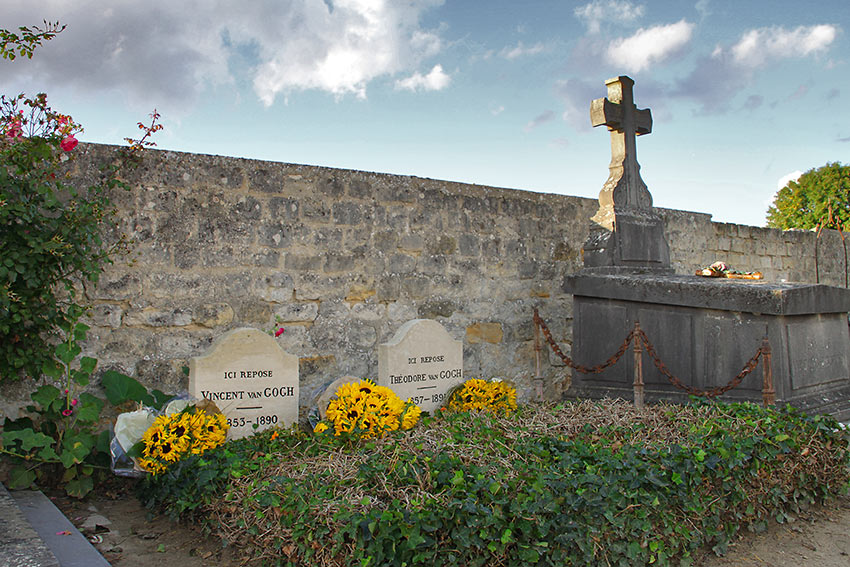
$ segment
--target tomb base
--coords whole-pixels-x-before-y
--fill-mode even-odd
[[[695,276],[581,274],[565,278],[563,290],[574,295],[574,311],[572,357],[576,363],[587,366],[601,364],[617,350],[637,320],[669,371],[687,385],[704,391],[725,385],[741,371],[767,336],[772,350],[771,365],[777,405],[788,403],[810,413],[829,413],[844,421],[850,419],[850,330],[847,313],[850,309],[850,290],[823,285],[699,278]],[[619,397],[629,399],[633,398],[634,360],[630,349],[620,361],[600,374],[574,373],[567,396],[585,398]],[[644,351],[642,365],[646,401],[660,400],[685,401],[689,396],[671,384]],[[762,361],[739,385],[719,398],[728,401],[762,401],[763,365]]]

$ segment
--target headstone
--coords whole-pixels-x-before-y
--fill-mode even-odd
[[[669,247],[665,239],[663,222],[652,208],[652,198],[640,175],[640,168],[636,155],[636,136],[652,133],[652,117],[649,109],[637,109],[633,96],[634,81],[625,75],[606,80],[609,96],[592,101],[590,113],[593,127],[606,125],[611,134],[612,158],[609,167],[610,174],[599,195],[599,208],[592,220],[588,238],[583,248],[585,271],[611,273],[647,272],[671,273]]]
[[[433,412],[442,406],[448,392],[453,388],[463,383],[463,346],[461,341],[454,340],[441,324],[435,321],[426,319],[418,319],[409,321],[401,326],[390,342],[379,345],[379,369],[378,384],[391,388],[403,401],[409,398],[424,411]]]
[[[286,427],[298,421],[299,399],[299,365],[297,357],[282,350],[273,337],[256,329],[242,328],[230,331],[219,338],[205,355],[190,360],[189,394],[195,398],[212,400],[226,416],[230,427],[227,439],[237,439],[274,426]]]

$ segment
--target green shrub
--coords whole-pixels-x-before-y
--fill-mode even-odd
[[[710,404],[699,402],[684,407],[659,405],[640,412],[621,402],[586,403],[524,408],[511,417],[463,413],[427,420],[411,432],[359,445],[339,446],[296,431],[272,439],[272,431],[231,443],[195,462],[183,462],[167,477],[145,480],[139,497],[150,507],[162,507],[176,515],[187,511],[232,543],[246,546],[248,553],[271,564],[314,565],[688,565],[700,549],[712,548],[719,553],[742,528],[761,529],[771,520],[782,521],[803,506],[822,501],[848,489],[848,444],[832,418],[809,417],[791,408],[772,410],[748,404]]]

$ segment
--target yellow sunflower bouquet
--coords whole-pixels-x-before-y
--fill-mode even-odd
[[[502,413],[506,415],[517,409],[516,390],[509,382],[495,380],[489,381],[478,379],[469,379],[451,393],[445,407],[450,411],[460,412],[471,411],[489,411],[495,413]]]
[[[209,413],[193,406],[189,406],[180,412],[158,416],[142,437],[142,448],[139,466],[154,475],[161,473],[170,465],[179,461],[185,456],[191,454],[201,454],[210,449],[216,448],[225,442],[228,426],[225,415],[221,413]]]
[[[342,384],[336,392],[336,397],[329,402],[326,413],[326,417],[315,426],[314,433],[338,436],[346,435],[361,439],[380,438],[388,431],[405,430],[411,429],[419,419],[422,410],[410,400],[403,401],[389,388],[377,385],[370,380],[366,379],[361,381]]]

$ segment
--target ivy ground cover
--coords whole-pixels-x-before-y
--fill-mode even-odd
[[[257,562],[273,565],[360,566],[464,565],[689,565],[705,551],[721,553],[742,529],[761,530],[771,521],[783,521],[802,507],[827,500],[847,490],[849,457],[846,435],[832,418],[805,415],[791,408],[772,410],[748,404],[693,403],[685,406],[659,405],[638,411],[625,402],[606,401],[523,407],[513,415],[441,412],[437,418],[426,418],[412,430],[375,440],[344,443],[298,431],[266,431],[181,462],[140,484],[139,496],[148,506],[198,521]]]

